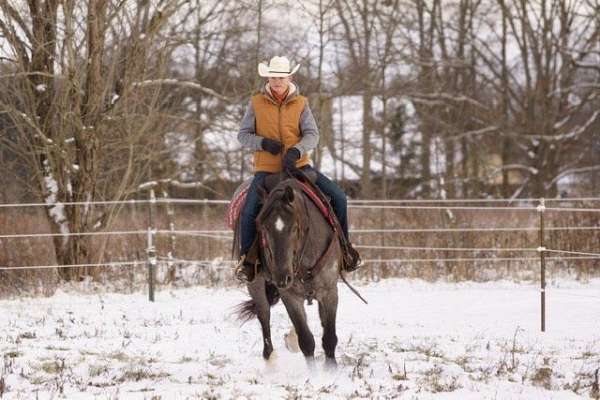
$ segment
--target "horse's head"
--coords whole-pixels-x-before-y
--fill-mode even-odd
[[[271,191],[264,203],[265,204],[257,219],[257,228],[265,265],[267,271],[278,288],[285,289],[292,285],[301,250],[303,227],[301,216],[303,212],[301,195],[295,187],[284,181]]]

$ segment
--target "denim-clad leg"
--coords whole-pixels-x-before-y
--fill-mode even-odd
[[[241,214],[241,249],[240,254],[245,255],[251,247],[256,235],[256,219],[260,211],[260,197],[257,189],[263,182],[268,173],[260,171],[256,173],[248,191],[244,205]]]
[[[343,230],[345,237],[349,240],[348,230],[347,207],[347,198],[345,193],[339,186],[324,175],[320,171],[316,170],[317,176],[316,184],[322,192],[330,198],[330,202]],[[315,170],[311,166],[302,167],[303,170],[308,169]]]

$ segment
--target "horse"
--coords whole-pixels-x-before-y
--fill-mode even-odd
[[[342,259],[342,252],[338,237],[339,233],[313,200],[308,198],[299,181],[294,178],[282,179],[268,194],[260,190],[263,201],[263,206],[257,218],[257,236],[259,244],[259,259],[262,267],[257,270],[255,279],[246,285],[251,299],[240,304],[237,309],[240,320],[247,321],[257,317],[261,325],[263,338],[263,358],[268,361],[273,351],[270,327],[270,308],[281,299],[297,334],[299,347],[309,364],[314,363],[315,339],[307,323],[304,301],[308,300],[309,305],[314,298],[318,303],[318,311],[323,329],[322,344],[326,358],[326,366],[336,366],[335,351],[337,345],[336,324],[336,316],[338,304],[338,290],[337,285]]]

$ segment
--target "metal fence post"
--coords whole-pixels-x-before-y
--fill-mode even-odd
[[[167,277],[168,282],[174,282],[176,278],[176,268],[174,260],[176,253],[176,240],[175,217],[175,212],[173,207],[169,199],[169,195],[166,190],[162,190],[162,195],[164,200],[167,213],[167,217],[169,228],[169,250],[167,254],[167,264],[168,268]]]
[[[154,293],[155,273],[157,260],[156,255],[156,250],[154,240],[155,231],[153,226],[154,220],[154,208],[156,200],[154,189],[150,189],[150,202],[148,207],[149,219],[147,237],[147,254],[148,276],[149,298],[149,302],[154,302],[155,298]]]
[[[540,220],[539,227],[540,225],[539,236],[540,245],[537,249],[540,255],[540,274],[541,314],[541,331],[545,333],[545,289],[546,285],[545,276],[545,250],[546,250],[544,242],[544,220],[545,202],[544,198],[540,198],[540,203],[537,208],[539,214]]]

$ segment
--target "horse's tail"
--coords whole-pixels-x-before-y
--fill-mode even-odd
[[[254,299],[250,299],[241,303],[236,307],[235,311],[238,315],[238,319],[243,323],[245,323],[256,317],[257,317],[258,311],[256,302]],[[268,303],[270,307],[274,305],[279,301],[280,297],[279,291],[274,284],[267,282],[265,285],[265,292]]]

